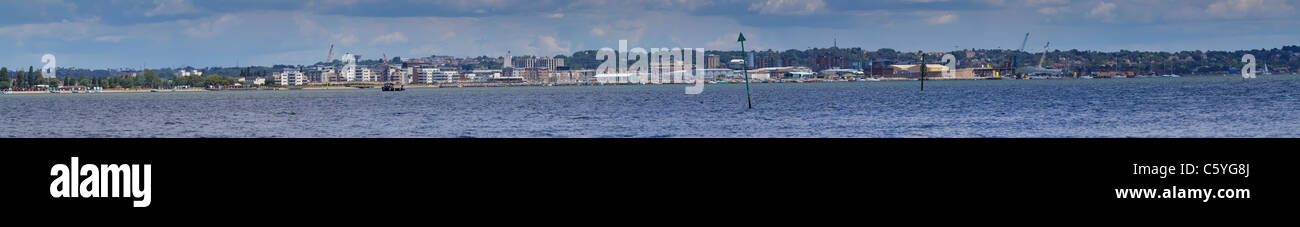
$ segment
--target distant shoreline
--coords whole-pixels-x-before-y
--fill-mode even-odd
[[[333,85],[329,86],[319,85],[260,88],[243,88],[223,89],[215,88],[161,89],[109,89],[97,90],[93,92],[79,91],[75,93],[68,91],[51,92],[47,91],[13,91],[6,94],[71,94],[116,93],[140,93],[163,92],[195,92],[228,91],[277,90],[341,90],[364,89],[378,89],[373,87],[359,88],[354,85]],[[531,87],[554,86],[609,86],[632,85],[651,85],[652,83],[541,83],[461,83],[459,84],[421,84],[405,85],[406,88],[452,88],[475,87]],[[914,81],[918,79],[906,78],[877,78],[878,81],[872,81],[863,79],[851,80],[838,80],[810,79],[800,80],[790,79],[755,81],[750,83],[824,83],[847,82],[872,82],[894,81]],[[938,77],[930,78],[928,76],[926,80],[999,80],[988,78],[950,78]],[[1213,74],[1201,74],[1197,75],[1187,75],[1182,77],[1228,77],[1237,75]],[[710,84],[729,84],[744,83],[744,80],[727,80],[716,82],[710,82]],[[1069,77],[1046,78],[1047,79],[1084,79]],[[1279,76],[1296,75],[1300,74],[1273,74]],[[689,85],[689,83],[662,83],[666,84],[672,84]],[[1095,78],[1104,80],[1109,78]],[[1010,78],[1002,78],[1006,80]]]

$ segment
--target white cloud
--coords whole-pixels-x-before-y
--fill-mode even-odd
[[[95,41],[102,42],[115,42],[113,43],[119,42],[125,38],[124,36],[99,36],[94,39]]]
[[[407,38],[402,32],[393,32],[393,33],[382,35],[373,39],[370,43],[373,45],[384,45],[403,44],[409,41]]]
[[[1039,13],[1045,15],[1058,15],[1068,11],[1068,7],[1044,7],[1046,8],[1041,8],[1036,11]]]
[[[595,27],[590,30],[590,34],[594,36],[604,36],[606,32],[604,29],[597,27]]]
[[[1256,16],[1264,16],[1262,17],[1276,16],[1296,13],[1294,7],[1284,1],[1278,0],[1221,0],[1208,6],[1205,12],[1212,16],[1223,18],[1240,18]]]
[[[553,14],[545,14],[544,17],[554,19],[564,18],[566,14],[562,13],[555,13]]]
[[[442,51],[438,48],[431,45],[423,45],[416,48],[409,49],[411,50],[407,53],[412,56],[428,56],[437,54]]]
[[[1117,5],[1113,3],[1108,3],[1104,1],[1100,1],[1098,5],[1091,10],[1088,14],[1089,17],[1102,19],[1104,21],[1109,22],[1113,22],[1115,16],[1113,11],[1117,8]]]
[[[728,32],[718,36],[705,44],[705,47],[711,50],[737,50],[740,48],[740,44],[737,40],[740,33],[732,33]],[[747,41],[745,42],[747,50],[758,50],[765,49],[766,45],[762,45],[762,42],[758,42],[761,40],[766,40],[762,34],[754,31],[745,31],[744,33]]]
[[[927,20],[927,24],[928,23],[932,25],[945,24],[951,24],[956,22],[959,18],[958,14],[950,13],[944,13],[936,17],[933,17]]]
[[[805,15],[814,13],[825,9],[826,3],[822,0],[765,0],[767,1],[752,3],[748,10],[757,11],[763,14],[775,14],[798,15]]]
[[[1069,0],[1026,0],[1026,4],[1031,6],[1046,5],[1067,4],[1069,3]]]
[[[150,17],[162,15],[173,15],[190,13],[197,12],[193,5],[187,0],[156,0],[155,2],[158,4],[154,9],[144,14],[145,16]]]
[[[298,13],[293,15],[293,21],[298,28],[299,32],[305,39],[315,41],[313,40],[317,40],[321,37],[330,37],[330,32],[326,29],[319,25],[319,23],[315,20],[302,13]]]
[[[354,35],[355,34],[336,34],[331,38],[343,46],[350,46],[359,42],[359,38]]]
[[[190,27],[185,30],[185,33],[194,37],[208,37],[220,34],[228,28],[234,27],[243,22],[241,18],[231,14],[227,14],[219,17],[212,21],[201,22],[196,26]]]
[[[13,38],[19,46],[25,45],[26,41],[31,39],[42,40],[79,40],[91,37],[98,31],[102,31],[105,25],[101,24],[98,17],[87,20],[73,21],[65,20],[58,22],[39,24],[25,24],[6,26],[0,27],[0,34],[9,34],[8,38]]]
[[[571,52],[569,48],[560,46],[559,41],[555,37],[551,36],[540,36],[538,40],[541,46],[541,50],[549,52],[567,53]]]

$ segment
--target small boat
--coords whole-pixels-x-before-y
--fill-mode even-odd
[[[1166,78],[1176,78],[1181,77],[1181,76],[1174,74],[1164,74],[1166,75],[1162,75],[1159,77]]]
[[[391,83],[387,83],[380,89],[383,91],[404,91],[406,90],[402,87],[396,87]]]
[[[1082,76],[1078,78],[1082,79],[1093,79],[1093,77],[1091,76]]]
[[[881,81],[880,79],[874,78],[867,78],[863,80],[867,81]]]
[[[158,90],[156,89],[151,89],[150,92],[158,92]]]

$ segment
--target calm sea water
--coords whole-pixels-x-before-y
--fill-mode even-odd
[[[955,81],[927,81],[923,93],[917,81],[879,82],[753,84],[754,110],[745,110],[744,84],[707,85],[703,95],[684,95],[684,85],[644,85],[555,87],[449,88],[411,89],[405,92],[381,92],[377,90],[333,90],[157,93],[0,95],[0,137],[1300,137],[1300,75],[1273,75],[1247,81],[1237,77],[1204,77],[1056,80]]]

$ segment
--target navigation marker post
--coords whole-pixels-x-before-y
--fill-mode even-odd
[[[745,78],[746,90],[748,109],[752,109],[752,101],[750,93],[750,78],[749,78],[747,66],[750,62],[748,62],[748,54],[745,50],[744,45],[743,45],[746,40],[742,33],[739,34],[738,41],[741,44],[742,58],[746,60],[742,66],[742,70]]]
[[[928,70],[927,66],[926,66],[924,58],[924,54],[922,51],[918,51],[918,55],[920,56],[920,65],[919,65],[921,73],[920,75],[921,87],[921,91],[924,91],[924,85],[926,74]]]

